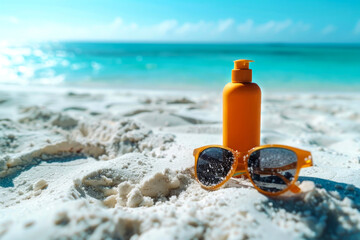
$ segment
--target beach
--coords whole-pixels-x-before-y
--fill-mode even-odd
[[[0,93],[0,239],[79,239],[288,239],[360,239],[360,96],[355,92],[289,92],[263,91],[262,103],[261,144],[284,144],[312,151],[314,166],[301,170],[299,182],[302,193],[273,199],[260,194],[247,179],[233,179],[217,191],[208,191],[201,188],[194,178],[194,164],[193,149],[205,145],[222,143],[222,90],[199,90],[193,91],[77,88],[44,86],[1,85]]]

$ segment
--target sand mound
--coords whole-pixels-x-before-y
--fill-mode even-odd
[[[170,134],[155,134],[149,129],[145,127],[133,120],[127,119],[120,121],[111,121],[105,120],[94,123],[88,123],[83,120],[76,120],[64,114],[58,114],[51,112],[46,109],[37,107],[29,107],[22,111],[28,115],[20,119],[18,123],[11,120],[0,120],[0,126],[7,130],[0,133],[0,148],[3,154],[0,158],[0,177],[4,177],[31,165],[35,165],[42,161],[55,158],[61,158],[78,155],[90,156],[104,160],[111,159],[123,154],[133,152],[139,152],[148,153],[161,146],[164,151],[168,144],[174,141],[174,136]],[[36,138],[36,144],[32,142],[28,143],[29,138],[33,142]]]
[[[156,159],[139,154],[132,153],[104,162],[100,163],[89,173],[84,172],[82,177],[74,180],[74,187],[71,193],[72,199],[86,198],[90,201],[95,200],[99,200],[109,207],[128,207],[151,206],[160,201],[166,201],[172,196],[180,194],[192,180],[192,177],[188,170],[181,172],[173,171],[167,168],[160,172],[156,171],[153,166]]]

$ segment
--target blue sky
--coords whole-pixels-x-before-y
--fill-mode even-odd
[[[290,0],[285,1],[263,0],[234,1],[224,0],[220,1],[186,0],[84,0],[0,0],[0,42],[25,41],[65,40],[88,41],[106,41],[175,42],[250,42],[339,43],[360,43],[360,1],[354,0],[330,0],[326,1],[322,0],[313,1],[305,0],[300,1]]]

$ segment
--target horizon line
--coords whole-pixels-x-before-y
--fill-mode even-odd
[[[42,41],[28,41],[35,43],[55,43],[59,42],[68,43],[108,43],[131,44],[185,44],[183,45],[190,44],[221,44],[225,45],[227,44],[231,45],[235,44],[252,45],[360,45],[360,42],[270,42],[244,42],[216,41],[212,42],[206,41],[145,41],[141,40],[137,41],[133,41],[111,40],[44,40]]]

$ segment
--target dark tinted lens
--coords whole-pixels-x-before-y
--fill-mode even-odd
[[[231,151],[225,149],[219,148],[210,148],[206,149],[200,153],[197,163],[197,176],[199,180],[203,185],[210,186],[216,185],[223,181],[225,177],[229,174],[234,161],[234,157]]]
[[[296,154],[292,151],[287,149],[281,148],[266,148],[255,151],[251,154],[248,161],[248,168],[250,175],[256,186],[265,191],[270,192],[276,192],[286,189],[293,180],[296,172],[297,166],[297,158]]]

